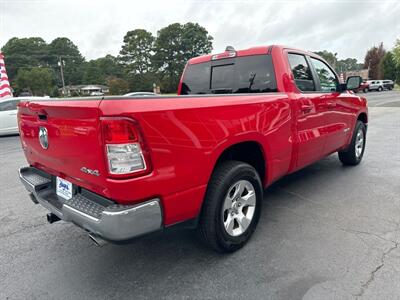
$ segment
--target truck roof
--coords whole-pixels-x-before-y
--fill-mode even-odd
[[[248,56],[254,55],[271,54],[272,48],[280,50],[287,49],[320,58],[319,56],[312,52],[299,49],[287,46],[281,45],[268,45],[266,46],[262,46],[252,47],[247,49],[235,50],[236,56],[234,57]],[[225,58],[230,51],[226,51],[221,53],[215,54],[209,54],[192,58],[187,63],[191,65],[205,62],[216,59],[212,57],[216,57],[221,56]]]

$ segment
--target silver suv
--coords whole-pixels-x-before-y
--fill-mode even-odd
[[[384,87],[383,80],[371,80],[366,82],[369,84],[369,91],[373,90],[380,91],[378,92],[383,91]]]

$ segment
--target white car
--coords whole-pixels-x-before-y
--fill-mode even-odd
[[[105,94],[103,92],[95,91],[94,91],[90,93],[90,96],[102,96]]]
[[[379,92],[384,90],[384,85],[383,80],[371,80],[366,82],[369,84],[369,91],[374,90],[379,91]]]
[[[50,98],[38,97],[20,97],[16,98],[9,98],[0,100],[0,136],[8,135],[17,134],[19,133],[18,129],[17,120],[17,105],[20,101],[25,100],[39,100],[48,99]]]
[[[122,96],[133,97],[155,97],[159,96],[158,94],[151,92],[133,92],[125,94]]]

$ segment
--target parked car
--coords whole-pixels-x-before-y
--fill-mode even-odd
[[[22,102],[19,106],[19,118],[22,146],[29,165],[19,170],[20,177],[34,203],[39,203],[51,212],[46,216],[50,224],[59,220],[69,221],[85,229],[96,244],[125,241],[155,231],[175,226],[197,228],[199,235],[206,244],[220,252],[232,252],[242,247],[253,234],[261,214],[264,188],[283,176],[305,167],[336,151],[343,165],[358,165],[363,158],[368,120],[366,99],[348,91],[357,89],[362,81],[360,77],[349,77],[346,84],[340,84],[337,74],[321,57],[309,52],[281,46],[265,46],[236,51],[230,47],[223,53],[189,59],[178,88],[178,96],[136,98],[132,97],[107,97],[69,100]]]
[[[132,97],[152,97],[159,96],[158,94],[151,92],[130,92],[132,93],[128,93],[123,96]]]
[[[369,83],[365,81],[363,81],[358,88],[354,90],[354,92],[358,92],[363,91],[365,93],[367,93],[369,89]]]
[[[371,80],[366,82],[369,84],[369,91],[371,91],[376,90],[374,91],[379,91],[379,92],[384,90],[384,87],[383,80]]]
[[[394,87],[394,82],[391,80],[383,80],[383,84],[384,88],[388,90],[392,90]]]
[[[102,96],[105,94],[102,92],[98,91],[94,91],[90,93],[90,96]]]
[[[35,97],[29,96],[31,97],[24,97],[8,98],[0,101],[0,136],[18,134],[17,115],[17,104],[22,100],[34,100],[45,99],[47,98]]]

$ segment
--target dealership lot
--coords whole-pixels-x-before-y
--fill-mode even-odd
[[[185,298],[310,299],[396,299],[400,295],[400,91],[359,93],[367,97],[370,105],[370,116],[366,153],[363,161],[359,167],[342,167],[335,154],[305,169],[280,180],[266,191],[262,216],[256,233],[245,248],[231,255],[218,255],[200,245],[191,231],[174,230],[145,237],[125,246],[108,245],[102,248],[96,247],[83,231],[70,224],[60,222],[49,225],[45,219],[46,210],[32,203],[16,175],[18,167],[26,164],[17,136],[0,138],[0,180],[1,184],[0,237],[0,299],[61,299],[156,298],[179,299]]]

